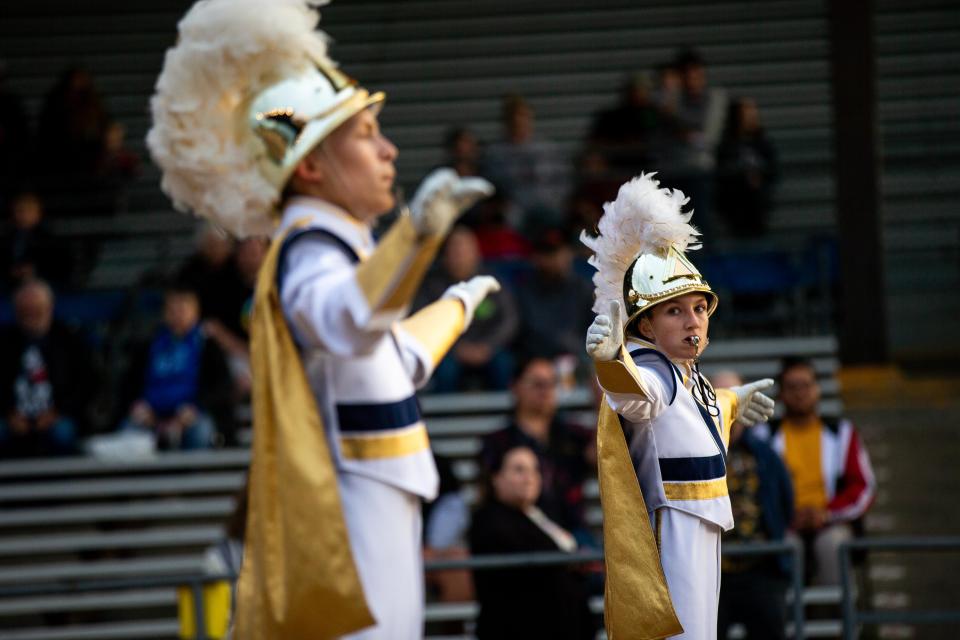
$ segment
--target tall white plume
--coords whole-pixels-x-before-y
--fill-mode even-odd
[[[598,224],[598,236],[591,236],[585,230],[581,235],[581,241],[595,253],[588,261],[597,270],[593,277],[595,288],[594,313],[608,314],[610,301],[617,300],[623,303],[623,286],[626,273],[632,263],[641,255],[650,253],[665,254],[673,245],[683,252],[700,248],[699,233],[689,222],[693,212],[683,212],[682,207],[690,201],[679,190],[661,189],[653,174],[643,174],[621,185],[616,200],[604,204],[604,212]]]
[[[178,43],[168,50],[151,102],[153,125],[146,138],[153,160],[163,169],[162,187],[178,209],[195,213],[240,236],[271,233],[274,222],[272,215],[281,194],[260,174],[250,145],[258,144],[247,123],[248,103],[263,89],[320,61],[328,61],[326,35],[316,29],[320,14],[304,0],[199,0],[178,24]]]

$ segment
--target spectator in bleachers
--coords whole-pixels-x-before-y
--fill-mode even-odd
[[[593,292],[590,283],[573,270],[574,251],[564,229],[559,226],[546,226],[530,238],[534,248],[531,259],[534,269],[517,286],[516,295],[521,317],[521,329],[518,341],[518,350],[527,355],[551,358],[571,354],[580,358],[582,353],[582,336],[593,319],[590,309],[593,302]]]
[[[442,393],[464,390],[472,379],[478,379],[483,389],[492,390],[507,389],[512,371],[512,360],[508,347],[516,334],[519,321],[515,302],[508,290],[502,289],[488,296],[475,310],[473,322],[433,372],[433,390]],[[449,286],[484,273],[479,247],[475,234],[465,226],[457,226],[449,235],[444,248],[439,268],[425,280],[414,304],[414,309],[420,309],[438,299]]]
[[[438,497],[432,502],[424,504],[424,556],[425,560],[438,559],[461,559],[469,556],[467,537],[471,519],[469,507],[462,491],[461,483],[455,473],[451,459],[435,455],[439,479]],[[425,575],[428,597],[444,602],[465,602],[474,599],[473,584],[469,570],[463,569],[431,571]]]
[[[242,561],[244,544],[246,534],[246,525],[248,509],[248,497],[249,489],[246,480],[243,487],[236,493],[234,507],[224,526],[224,535],[216,544],[208,548],[204,554],[203,565],[204,573],[211,575],[222,575],[239,576]]]
[[[682,88],[674,117],[672,142],[664,148],[665,156],[661,165],[663,184],[680,190],[690,198],[690,208],[695,210],[699,228],[709,237],[712,224],[713,187],[716,149],[723,129],[727,108],[727,99],[725,90],[708,86],[705,61],[695,50],[686,50],[678,55],[675,65],[681,72]]]
[[[104,214],[112,214],[127,211],[127,189],[131,182],[140,174],[140,157],[125,145],[126,128],[120,122],[110,122],[105,129],[95,168],[95,174],[98,187],[98,196]]]
[[[74,66],[65,70],[46,96],[40,116],[38,130],[38,156],[44,158],[43,167],[47,187],[59,196],[59,204],[52,208],[61,213],[99,213],[93,209],[97,204],[90,199],[95,193],[91,189],[92,181],[101,152],[104,138],[110,120],[99,92],[89,71],[79,66]]]
[[[782,420],[771,420],[768,425],[757,425],[758,435],[769,438],[772,446],[783,459],[790,474],[795,494],[795,505],[792,529],[804,543],[808,577],[816,584],[834,585],[839,583],[838,549],[840,544],[853,536],[876,494],[876,482],[865,446],[852,423],[846,419],[833,420],[822,417],[818,411],[821,392],[813,364],[809,359],[792,357],[785,360],[780,373],[780,399],[783,404],[784,415]]]
[[[515,404],[508,426],[484,437],[480,458],[481,468],[487,476],[494,472],[498,461],[511,448],[520,445],[528,447],[537,454],[543,481],[543,489],[538,504],[550,517],[575,534],[583,542],[592,542],[592,536],[588,530],[584,512],[583,482],[592,474],[596,464],[596,451],[593,433],[558,413],[558,374],[553,362],[544,358],[533,358],[519,364],[511,389]]]
[[[469,209],[460,219],[460,223],[473,229],[476,234],[482,256],[486,259],[513,258],[526,256],[529,250],[525,241],[519,233],[507,223],[506,214],[510,201],[502,194],[495,194],[489,198],[485,198]],[[468,127],[458,126],[450,129],[444,137],[445,158],[443,165],[452,168],[462,177],[479,176],[482,172],[481,161],[483,154],[481,143],[473,132]]]
[[[238,392],[243,396],[249,394],[251,385],[250,364],[250,313],[253,307],[253,291],[257,283],[257,275],[267,253],[267,242],[265,238],[251,237],[238,242],[233,254],[232,268],[221,282],[222,288],[215,295],[218,307],[210,313],[204,315],[203,329],[206,334],[218,344],[225,354]]]
[[[8,87],[6,63],[0,59],[0,206],[6,207],[9,198],[19,189],[32,160],[31,138],[31,126],[21,98]]]
[[[508,201],[502,194],[496,193],[489,198],[477,204],[471,212],[473,216],[472,224],[476,233],[482,256],[486,260],[508,260],[526,258],[530,252],[529,243],[517,229],[510,225],[507,219],[507,211]]]
[[[498,194],[505,198],[507,222],[516,229],[523,229],[529,224],[532,210],[561,212],[566,202],[566,194],[569,187],[569,172],[567,160],[555,143],[535,133],[535,113],[531,105],[520,95],[510,95],[503,99],[501,115],[504,131],[504,140],[488,145],[482,159],[482,174],[496,185]]]
[[[716,199],[717,209],[732,234],[738,237],[753,237],[763,235],[768,227],[770,210],[772,205],[772,191],[778,175],[778,167],[776,151],[761,124],[759,112],[755,101],[749,98],[738,98],[730,104],[725,129],[717,152]]]
[[[618,171],[610,166],[607,155],[592,146],[588,146],[577,160],[577,185],[570,197],[567,214],[566,227],[578,233],[584,230],[594,234],[603,210],[603,204],[615,199],[622,180]]]
[[[594,638],[595,625],[589,611],[587,597],[581,578],[572,567],[560,565],[534,568],[528,567],[479,571],[474,574],[480,611],[477,623],[477,638],[502,640],[536,638],[549,638],[553,640]],[[573,552],[578,548],[574,536],[537,507],[542,481],[537,454],[526,445],[513,445],[497,453],[491,462],[491,475],[485,501],[474,514],[470,532],[470,548],[474,555],[537,552]]]
[[[216,543],[205,550],[203,561],[203,572],[208,576],[225,576],[229,578],[222,583],[206,584],[204,608],[208,627],[229,629],[234,613],[236,598],[236,577],[240,574],[243,558],[248,510],[249,476],[235,496],[234,507],[224,526],[223,536]],[[209,599],[217,600],[214,594],[219,587],[230,592],[229,607],[218,607],[215,603],[211,608]],[[227,633],[224,637],[229,638],[231,634]],[[194,612],[190,607],[190,617]]]
[[[212,317],[226,317],[230,315],[231,299],[224,293],[234,286],[235,272],[232,262],[234,247],[234,240],[225,232],[210,224],[206,224],[198,230],[195,240],[195,249],[179,270],[176,277],[177,281],[187,284],[197,292],[201,302],[201,314],[204,319]]]
[[[653,94],[653,99],[660,112],[661,118],[673,118],[676,114],[679,106],[683,85],[682,73],[676,61],[668,61],[657,65],[656,74],[656,87]]]
[[[139,350],[128,371],[122,396],[129,411],[120,429],[152,434],[161,448],[191,450],[208,448],[214,444],[218,429],[228,438],[232,432],[231,409],[232,391],[229,372],[223,352],[214,340],[208,339],[201,327],[198,296],[194,290],[176,284],[166,289],[164,301],[163,323],[146,347]]]
[[[251,382],[249,359],[249,324],[256,278],[266,253],[267,244],[264,238],[256,237],[247,238],[237,243],[224,264],[223,255],[230,250],[231,242],[212,228],[202,237],[200,253],[189,262],[181,273],[188,281],[200,284],[204,333],[217,343],[226,355],[239,395],[244,396],[249,394]]]
[[[660,113],[651,95],[652,85],[650,78],[645,74],[632,74],[623,85],[620,102],[616,106],[602,110],[594,115],[590,133],[590,145],[600,151],[620,182],[655,166],[654,145],[658,131],[662,124]]]
[[[96,388],[97,374],[91,350],[82,337],[54,319],[55,296],[48,284],[32,278],[19,286],[14,295],[15,326],[7,330],[0,341],[0,371],[0,403],[0,455],[7,457],[58,455],[76,452],[79,437],[85,431],[88,403]]]
[[[757,543],[783,540],[793,517],[793,492],[788,472],[775,452],[741,423],[735,421],[731,427],[727,461],[727,482],[734,520],[734,528],[722,534],[722,543]],[[718,617],[718,638],[725,639],[730,626],[735,623],[744,624],[748,638],[755,640],[776,640],[785,638],[786,598],[791,558],[781,556],[724,557],[721,564],[722,575]],[[734,371],[722,371],[710,377],[714,388],[729,388],[743,385],[743,380]]]
[[[467,177],[480,175],[481,144],[477,137],[468,127],[458,126],[448,130],[444,138],[444,146],[446,157],[444,164],[454,169],[460,177]]]
[[[13,198],[10,205],[10,218],[0,238],[0,258],[3,262],[3,287],[11,289],[32,278],[42,278],[55,285],[62,285],[69,277],[71,267],[70,250],[49,229],[45,222],[43,205],[38,195],[32,192],[22,192]]]

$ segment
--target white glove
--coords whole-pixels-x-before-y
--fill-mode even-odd
[[[624,338],[622,319],[622,309],[619,301],[613,300],[610,304],[610,316],[603,314],[597,315],[594,321],[588,329],[586,339],[586,351],[595,361],[602,362],[613,360],[617,357]]]
[[[492,195],[494,191],[493,185],[482,178],[476,177],[461,178],[452,168],[441,168],[434,171],[424,179],[410,203],[410,209],[415,228],[420,235],[445,235],[456,219],[480,199]]]
[[[500,284],[493,276],[476,276],[465,282],[460,282],[449,287],[440,298],[443,299],[458,299],[463,303],[465,310],[465,322],[464,331],[471,324],[476,308],[489,294],[500,290]]]
[[[775,404],[773,399],[760,392],[775,385],[773,379],[762,379],[749,384],[729,388],[736,394],[738,410],[735,420],[747,426],[752,426],[766,421],[773,415]]]

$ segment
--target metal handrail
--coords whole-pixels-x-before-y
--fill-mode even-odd
[[[960,551],[960,536],[945,536],[941,537],[906,537],[866,538],[846,541],[841,544],[838,551],[841,577],[841,599],[843,615],[843,640],[855,640],[858,633],[858,626],[863,623],[870,624],[893,623],[933,624],[947,622],[960,622],[960,609],[950,610],[924,611],[862,611],[857,608],[852,587],[852,551],[859,550],[868,552],[875,551]]]
[[[0,586],[0,598],[22,596],[159,587],[188,587],[192,592],[196,633],[195,640],[208,640],[204,622],[206,618],[202,593],[204,585],[224,581],[235,581],[236,575],[226,574],[185,574],[147,578],[133,578],[69,581],[58,583]],[[554,552],[538,552],[511,554],[486,554],[460,559],[428,560],[424,565],[425,572],[455,569],[488,570],[492,569],[585,564],[604,560],[602,550],[591,549],[574,553]],[[794,638],[803,639],[804,617],[802,595],[803,548],[795,541],[730,544],[724,547],[722,553],[727,556],[783,555],[790,554],[793,559],[791,570],[791,581],[794,592]]]

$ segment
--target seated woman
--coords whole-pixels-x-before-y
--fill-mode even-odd
[[[595,637],[595,625],[588,608],[587,598],[581,579],[573,567],[559,565],[529,568],[514,568],[476,571],[474,578],[480,609],[476,635],[482,640],[489,638],[503,639],[524,638],[578,639]],[[574,552],[578,546],[572,535],[548,518],[535,506],[541,490],[541,476],[536,455],[529,447],[519,446],[508,449],[494,464],[486,500],[474,514],[469,536],[472,554],[517,553],[552,551]]]

